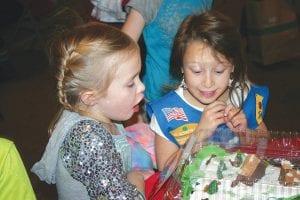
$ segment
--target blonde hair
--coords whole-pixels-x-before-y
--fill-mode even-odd
[[[91,90],[96,89],[99,93],[104,95],[114,77],[115,72],[119,64],[123,62],[127,57],[140,50],[137,44],[130,37],[123,33],[118,29],[114,27],[97,22],[92,22],[78,26],[73,29],[66,32],[59,36],[50,43],[49,50],[49,57],[51,65],[53,65],[58,68],[57,81],[58,97],[63,109],[65,109],[78,112],[78,104],[80,101],[80,95],[82,91]],[[61,113],[60,112],[50,126],[49,131],[52,132],[53,128]]]

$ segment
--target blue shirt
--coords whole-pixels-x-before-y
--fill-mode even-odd
[[[197,127],[201,117],[202,113],[200,110],[196,109],[185,102],[175,91],[171,91],[166,95],[158,100],[147,104],[147,111],[150,117],[154,114],[161,129],[164,135],[171,141],[178,146],[184,145],[186,141],[190,136],[190,135]],[[242,109],[246,116],[249,129],[256,129],[262,120],[265,114],[268,99],[269,95],[269,91],[267,87],[263,86],[251,85],[249,92],[246,98]],[[235,137],[235,135],[225,124],[221,124],[217,129],[214,134],[209,140],[215,142],[219,142],[223,143],[229,141]]]

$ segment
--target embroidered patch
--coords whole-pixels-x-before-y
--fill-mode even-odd
[[[162,110],[166,118],[167,118],[168,122],[174,119],[177,120],[189,121],[188,120],[188,119],[183,109],[184,108],[173,107],[175,108],[163,108]]]
[[[170,132],[179,144],[180,145],[181,145],[185,144],[188,139],[192,133],[196,128],[199,125],[196,123],[191,123],[189,124],[185,124],[180,126],[175,129],[170,131]]]
[[[262,121],[262,113],[263,107],[262,109],[263,105],[262,107],[263,96],[262,96],[258,94],[256,94],[256,120],[259,125]]]

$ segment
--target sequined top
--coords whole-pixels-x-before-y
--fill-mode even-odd
[[[59,150],[60,157],[64,166],[72,177],[84,185],[91,199],[143,199],[139,191],[131,184],[127,180],[125,172],[123,170],[123,165],[121,157],[117,150],[112,136],[102,124],[93,120],[83,120],[76,123],[67,134]]]

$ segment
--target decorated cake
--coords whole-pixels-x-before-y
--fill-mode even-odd
[[[281,160],[280,165],[276,166],[265,157],[252,154],[243,153],[238,151],[229,153],[217,145],[209,144],[196,153],[190,156],[188,162],[185,162],[180,173],[181,195],[183,199],[200,200],[204,199],[213,200],[231,200],[235,199],[248,200],[268,200],[278,199],[300,200],[300,172],[299,167],[295,166],[287,160]]]

